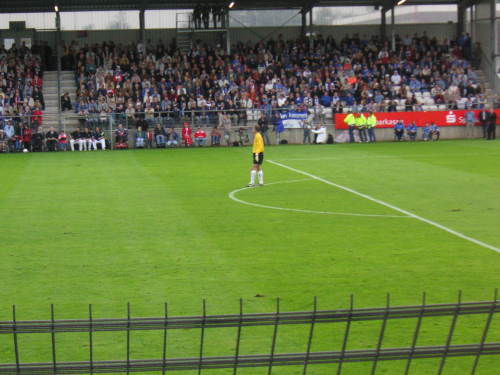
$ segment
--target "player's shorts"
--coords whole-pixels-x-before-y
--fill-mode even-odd
[[[261,165],[263,162],[264,158],[264,154],[262,153],[253,153],[252,156],[253,164]]]

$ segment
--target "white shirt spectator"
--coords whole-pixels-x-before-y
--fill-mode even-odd
[[[402,78],[401,77],[397,71],[395,71],[391,77],[391,82],[395,85],[400,85],[401,83]]]
[[[314,129],[311,130],[312,133],[317,134],[316,143],[326,143],[327,139],[327,133],[326,128],[325,126],[321,126],[321,127]]]

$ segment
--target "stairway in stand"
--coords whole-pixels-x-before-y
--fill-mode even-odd
[[[52,126],[59,130],[58,107],[58,101],[61,99],[58,97],[57,86],[57,71],[48,71],[44,73],[43,94],[45,102],[45,109],[43,113],[43,120],[42,124],[45,132]],[[68,91],[72,104],[75,105],[76,95],[76,89],[77,89],[73,71],[61,71],[61,95]],[[61,123],[66,132],[71,131],[74,127],[78,126],[78,122],[74,115],[74,111],[67,111],[62,113],[62,119]]]
[[[483,70],[474,70],[475,75],[476,73],[478,83],[484,86],[485,92],[484,91],[484,96],[488,103],[494,103],[496,95],[493,89],[490,81],[487,77]]]

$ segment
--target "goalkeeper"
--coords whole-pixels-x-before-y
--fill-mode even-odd
[[[255,184],[255,177],[257,174],[258,180],[258,186],[264,186],[263,176],[262,165],[264,157],[264,143],[263,138],[260,132],[261,130],[258,124],[253,130],[254,137],[252,151],[252,166],[250,174],[250,183],[246,186],[251,187],[257,186]]]

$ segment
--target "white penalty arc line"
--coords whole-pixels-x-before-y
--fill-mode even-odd
[[[255,203],[242,200],[236,197],[237,193],[245,190],[252,189],[252,187],[245,187],[231,191],[228,195],[229,198],[236,202],[247,205],[256,207],[284,211],[290,211],[295,212],[317,214],[331,215],[352,216],[367,217],[390,218],[409,218],[409,216],[397,215],[366,214],[325,211],[308,210],[304,209],[298,209],[283,207],[272,206]],[[310,181],[312,179],[307,179],[295,180],[283,181],[275,182],[266,184],[266,186],[278,184],[300,182],[306,181]]]
[[[333,182],[312,174],[289,166],[272,160],[268,160],[269,163],[276,165],[302,175],[309,177],[313,179],[338,188],[356,195],[389,208],[438,228],[465,240],[469,241],[480,246],[494,251],[500,253],[500,249],[494,246],[468,236],[430,220],[422,217],[400,208],[378,199],[372,197],[368,195],[355,190]]]

